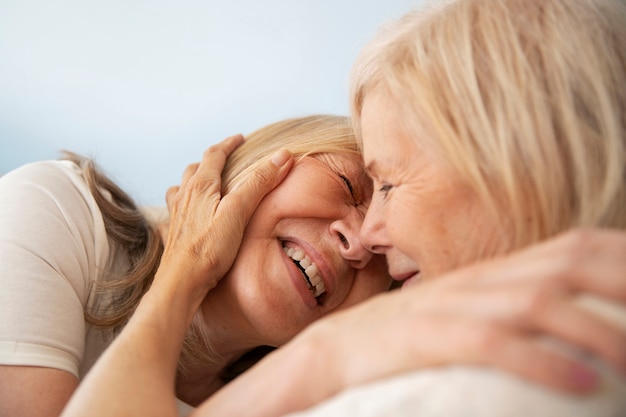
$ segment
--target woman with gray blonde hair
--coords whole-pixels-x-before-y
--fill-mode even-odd
[[[423,334],[421,362],[426,370],[351,392],[301,416],[373,415],[554,416],[618,417],[626,414],[626,311],[623,231],[626,227],[626,3],[619,0],[460,0],[408,14],[384,29],[363,51],[352,72],[352,112],[362,145],[364,162],[374,182],[375,192],[362,228],[362,242],[374,252],[386,255],[391,276],[403,282],[402,292],[375,307],[374,301],[360,307],[361,314],[345,315],[341,325],[353,343],[359,343],[358,332],[347,333],[359,318],[384,312],[403,324],[404,330],[422,328],[429,320],[437,329]],[[352,354],[346,374],[357,365],[389,374],[396,365],[389,357],[401,354],[409,343],[389,346],[384,360]],[[576,397],[528,383],[528,379],[579,392],[595,387],[591,395]],[[441,339],[457,332],[461,322],[472,331],[430,351],[436,337]],[[557,352],[584,361],[587,371],[560,361]],[[588,228],[610,228],[622,232],[606,232],[606,246]],[[502,266],[497,273],[486,269],[490,258]],[[551,274],[540,274],[537,266],[543,263],[554,268]],[[485,321],[508,330],[503,334],[484,327]],[[570,246],[569,257],[557,256],[557,248]],[[375,332],[383,339],[391,340],[384,327]],[[481,348],[491,355],[476,355],[476,338]],[[468,265],[474,271],[469,276],[457,268]],[[517,354],[519,361],[507,364],[503,360]],[[457,361],[474,367],[446,366]],[[587,262],[595,255],[607,262]],[[549,374],[540,375],[540,369],[553,368]],[[495,365],[509,374],[483,366]],[[523,344],[534,349],[521,354]],[[557,381],[569,373],[569,383]],[[592,330],[594,321],[605,331]],[[588,267],[596,273],[585,276]]]

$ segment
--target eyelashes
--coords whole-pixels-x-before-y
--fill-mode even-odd
[[[339,174],[340,178],[344,181],[354,199],[355,196],[354,189],[351,182],[350,181],[346,176]]]
[[[392,185],[388,184],[384,184],[377,190],[380,192],[385,196],[383,197],[387,197],[388,194],[392,188]]]
[[[355,205],[358,205],[358,200],[353,186],[350,180],[344,175],[340,174],[339,176],[343,181],[346,185],[354,201]]]
[[[356,205],[360,204],[358,197],[357,197],[353,186],[351,182],[345,175],[339,174],[339,176],[345,184],[350,192],[355,204]],[[384,198],[386,198],[393,187],[391,184],[382,184],[378,190],[378,192],[382,193]]]

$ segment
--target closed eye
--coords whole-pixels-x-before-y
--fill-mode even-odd
[[[351,182],[350,181],[346,176],[339,174],[340,177],[344,182],[349,190],[352,197],[354,201],[355,205],[358,205],[357,200],[354,189]]]

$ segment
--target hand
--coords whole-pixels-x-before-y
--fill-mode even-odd
[[[205,151],[202,161],[188,166],[184,173],[180,186],[170,187],[166,196],[170,217],[166,234],[161,229],[161,235],[165,237],[165,245],[160,268],[155,278],[155,282],[168,280],[167,276],[175,276],[180,279],[180,271],[184,271],[184,282],[200,300],[212,289],[231,266],[238,251],[244,229],[250,217],[263,197],[272,189],[283,180],[293,163],[293,157],[285,150],[280,151],[264,164],[242,185],[225,196],[221,195],[221,174],[227,158],[243,141],[243,136],[237,135],[229,138]],[[167,270],[169,274],[163,274],[161,270]],[[174,285],[181,285],[181,282],[173,282]],[[171,274],[172,268],[178,273]]]
[[[378,296],[353,308],[321,320],[311,326],[294,344],[313,344],[314,362],[309,364],[309,369],[319,369],[329,390],[336,392],[345,388],[411,370],[451,364],[487,365],[493,366],[554,388],[576,392],[590,391],[596,384],[595,373],[583,364],[560,354],[544,345],[545,335],[567,341],[594,353],[626,373],[626,331],[590,312],[579,303],[579,295],[586,294],[611,298],[623,305],[626,300],[626,233],[604,230],[571,232],[506,257],[470,266],[435,279]]]

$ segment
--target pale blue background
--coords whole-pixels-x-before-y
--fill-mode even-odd
[[[283,118],[318,113],[347,114],[347,76],[357,53],[382,23],[420,5],[421,0],[198,0],[176,1],[152,0],[0,0],[0,175],[26,162],[57,157],[59,149],[68,149],[91,157],[141,204],[163,204],[165,189],[178,182],[185,165],[199,159],[206,146],[234,133],[247,133],[263,125]]]

